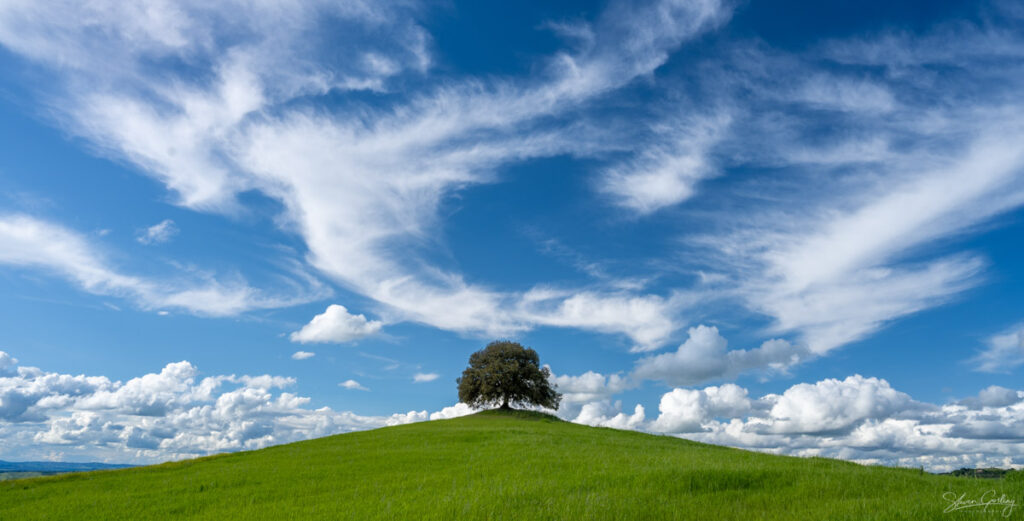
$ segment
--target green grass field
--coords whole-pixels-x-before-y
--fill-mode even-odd
[[[576,425],[530,413],[489,411],[472,416],[351,433],[264,449],[146,467],[0,482],[0,520],[50,519],[127,520],[186,519],[233,520],[276,519],[473,519],[560,520],[593,519],[794,520],[1004,519],[1005,506],[946,513],[945,492],[978,500],[989,490],[1018,502],[1008,518],[1021,519],[1024,485],[1019,472],[998,481],[932,475],[915,470],[861,466],[836,460],[773,456],[640,433]]]

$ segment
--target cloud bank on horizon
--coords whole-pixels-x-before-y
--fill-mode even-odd
[[[22,93],[38,123],[56,127],[87,153],[156,183],[163,200],[127,181],[111,188],[151,198],[132,220],[128,241],[101,232],[121,220],[98,205],[87,219],[10,196],[0,201],[0,271],[71,287],[106,307],[241,323],[278,320],[273,313],[305,313],[278,328],[282,357],[310,360],[309,344],[414,344],[405,327],[460,339],[497,337],[580,338],[617,352],[618,367],[597,371],[587,345],[571,347],[570,374],[554,377],[568,395],[566,417],[582,423],[635,428],[766,450],[943,468],[961,464],[1024,465],[1009,427],[1021,423],[1019,400],[993,405],[981,397],[1020,392],[986,385],[974,404],[917,402],[864,367],[824,368],[844,345],[853,351],[897,323],[967,302],[1022,273],[1002,261],[1009,239],[990,238],[1013,226],[1024,204],[1024,12],[1000,1],[973,7],[969,17],[935,11],[926,19],[863,20],[854,30],[809,30],[787,43],[750,7],[717,0],[610,1],[577,13],[537,7],[525,38],[479,43],[493,53],[484,60],[459,44],[458,4],[446,11],[416,2],[218,2],[146,0],[127,7],[117,2],[0,2],[0,45],[13,73],[3,84]],[[303,408],[310,400],[281,390],[297,381],[199,375],[186,361],[126,382],[28,369],[0,357],[0,438],[23,451],[33,443],[92,448],[107,458],[130,453],[142,460],[236,450],[397,421],[395,417]],[[1013,375],[1024,362],[1018,316],[971,326],[976,343],[939,353],[955,371]],[[400,380],[419,389],[449,380],[420,362],[391,361],[379,373],[332,379],[329,387],[377,393],[382,373],[417,366]],[[793,376],[813,380],[752,399],[736,380],[778,381]],[[611,399],[659,400],[659,416],[649,421],[641,404],[628,416]],[[210,415],[187,429],[174,415]],[[189,220],[215,222],[234,232],[211,232]],[[310,367],[333,363],[320,345]],[[26,172],[19,185],[47,197]],[[730,349],[724,331],[736,332],[743,345]],[[840,411],[838,397],[864,397]]]
[[[941,406],[917,401],[892,387],[887,381],[858,375],[793,385],[781,393],[752,398],[747,389],[731,383],[695,389],[675,388],[661,396],[657,416],[648,420],[643,405],[637,405],[632,415],[622,412],[607,398],[621,390],[621,379],[591,372],[578,377],[552,376],[564,394],[565,406],[556,414],[577,423],[676,435],[692,439],[777,453],[844,458],[865,463],[925,467],[931,470],[949,470],[965,466],[1012,467],[1024,446],[1024,392],[991,385],[973,397]],[[118,459],[130,455],[136,463],[201,456],[224,451],[245,450],[343,432],[423,421],[451,418],[476,412],[462,402],[430,412],[424,410],[380,416],[364,416],[325,407],[310,409],[311,399],[286,391],[297,384],[294,378],[266,375],[217,375],[201,377],[197,367],[186,361],[167,364],[159,373],[150,373],[122,382],[99,376],[58,374],[20,365],[8,353],[0,352],[6,371],[0,378],[0,437],[21,447],[23,458],[45,458],[57,451],[67,456]],[[352,379],[337,384],[347,390],[370,391]],[[416,382],[431,382],[437,375],[416,374]]]

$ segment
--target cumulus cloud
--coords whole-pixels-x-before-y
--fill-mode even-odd
[[[355,341],[379,332],[383,325],[380,321],[369,320],[362,314],[350,314],[344,306],[332,304],[321,314],[315,316],[310,322],[297,332],[293,332],[290,337],[292,342],[305,343],[343,343]]]
[[[48,452],[56,449],[75,458],[147,463],[198,456],[227,451],[246,450],[339,433],[405,423],[457,417],[476,411],[461,403],[434,412],[412,411],[384,416],[361,416],[349,412],[309,407],[311,400],[288,391],[297,384],[294,378],[270,375],[202,375],[197,367],[186,361],[170,363],[159,371],[120,382],[102,376],[70,375],[47,372],[37,368],[21,366],[8,354],[0,351],[0,360],[9,362],[8,372],[0,375],[0,432],[4,433],[0,456],[24,459],[43,459]],[[341,385],[358,390],[363,387],[351,380]]]
[[[657,418],[646,420],[642,406],[638,405],[632,415],[621,412],[621,405],[604,399],[584,404],[578,412],[558,411],[562,417],[579,423],[670,434],[698,441],[781,454],[840,458],[864,463],[915,467],[921,466],[933,471],[946,471],[965,466],[1024,467],[1024,429],[1024,392],[991,387],[982,391],[979,396],[942,406],[915,401],[908,395],[892,388],[885,380],[854,375],[841,380],[832,379],[796,384],[780,394],[767,394],[758,398],[751,397],[747,389],[731,384],[694,389],[675,388],[661,396]]]
[[[698,432],[704,430],[704,425],[717,417],[742,417],[752,410],[752,404],[746,390],[734,384],[725,384],[719,387],[712,386],[699,390],[683,389],[677,388],[663,395],[659,404],[659,415],[651,426],[652,431],[674,433]]]
[[[978,409],[986,407],[1002,407],[1012,405],[1024,400],[1024,393],[999,386],[993,385],[981,390],[977,396],[964,399],[959,403],[973,409]]]
[[[0,351],[0,377],[8,376],[12,376],[15,374],[14,369],[18,362],[18,360],[14,358],[6,352]]]
[[[440,375],[433,373],[416,373],[413,377],[413,383],[422,383],[431,382],[437,379]]]
[[[5,442],[0,448],[0,456],[38,458],[55,449],[79,458],[145,462],[163,461],[219,452],[250,449],[355,430],[456,417],[476,412],[462,402],[438,411],[411,411],[384,416],[362,416],[325,407],[310,408],[311,399],[288,392],[296,383],[293,378],[269,375],[203,375],[193,364],[183,361],[168,364],[159,371],[118,383],[105,377],[51,373],[37,368],[13,365],[9,376],[0,376],[0,426]],[[656,418],[647,419],[642,404],[627,412],[600,392],[590,393],[599,399],[557,412],[563,417],[581,424],[664,433],[706,442],[783,454],[834,457],[875,464],[921,466],[937,472],[965,466],[1024,466],[1024,392],[992,386],[981,391],[977,396],[941,406],[918,402],[880,379],[857,376],[797,384],[781,393],[754,397],[737,384],[670,390],[661,397]],[[578,380],[583,390],[601,388],[592,375]]]
[[[29,216],[28,215],[0,215],[0,264],[43,269],[64,277],[88,292],[99,295],[124,297],[135,302],[144,309],[175,308],[206,316],[230,316],[256,309],[286,307],[324,296],[327,290],[309,276],[290,283],[295,287],[309,286],[293,296],[278,296],[252,287],[241,277],[223,277],[219,279],[211,274],[191,272],[171,279],[163,280],[127,274],[115,267],[92,242],[83,235],[59,225]]]
[[[291,355],[291,358],[295,360],[303,360],[311,358],[315,356],[314,352],[301,351],[297,351]]]
[[[808,359],[810,355],[807,349],[780,339],[768,340],[758,347],[748,350],[727,350],[727,340],[718,333],[718,328],[701,325],[690,329],[688,338],[676,351],[639,359],[631,376],[637,379],[661,380],[671,385],[691,385],[711,380],[732,378],[745,372],[758,371],[763,373],[784,372],[788,367]]]
[[[159,223],[149,227],[137,237],[138,242],[145,244],[154,244],[167,242],[175,236],[179,231],[173,220],[165,219]]]
[[[453,406],[445,407],[439,411],[430,413],[429,418],[431,420],[450,419],[472,414],[479,411],[464,403],[460,402]]]
[[[338,384],[340,386],[346,389],[351,390],[369,391],[369,389],[361,385],[358,381],[351,379],[345,381]]]
[[[974,365],[976,370],[984,372],[1008,372],[1024,363],[1024,325],[1018,325],[1000,334],[995,335],[988,339],[986,348],[980,351],[971,361]]]
[[[641,405],[636,405],[632,414],[627,414],[619,410],[621,404],[613,405],[605,401],[602,402],[593,402],[583,405],[579,413],[572,421],[576,423],[598,427],[635,430],[643,427],[645,419],[645,408]]]
[[[556,385],[558,390],[562,395],[562,405],[568,405],[604,400],[635,386],[633,382],[626,377],[618,374],[604,375],[592,371],[588,371],[578,376],[551,374],[550,382]]]
[[[909,396],[892,388],[886,381],[875,378],[865,378],[859,375],[853,375],[844,380],[828,379],[811,384],[798,384],[786,390],[773,404],[769,416],[773,420],[763,426],[766,431],[777,433],[813,433],[844,430],[864,420],[890,418],[918,406]]]

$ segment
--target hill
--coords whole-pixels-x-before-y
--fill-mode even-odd
[[[85,471],[118,469],[132,467],[132,465],[123,465],[92,462],[81,463],[69,462],[50,462],[46,461],[12,462],[0,460],[0,481],[52,475],[73,472],[81,472]]]
[[[350,433],[259,450],[130,469],[70,474],[0,483],[0,519],[200,519],[219,520],[288,519],[616,519],[858,519],[1000,519],[1008,504],[990,505],[983,515],[980,506],[943,514],[953,497],[975,500],[1005,496],[1017,504],[1008,511],[1013,518],[1020,517],[1024,488],[1019,471],[1001,480],[980,480],[928,474],[915,470],[863,466],[836,460],[774,456],[634,432],[582,426],[533,413],[489,411],[471,416]]]

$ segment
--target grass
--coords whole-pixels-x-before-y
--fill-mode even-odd
[[[580,426],[535,413],[487,411],[472,416],[357,432],[263,449],[145,467],[0,482],[0,519],[101,519],[118,520],[195,519],[226,520],[295,519],[511,519],[522,520],[629,519],[862,520],[1002,519],[1003,507],[945,513],[944,492],[976,500],[989,490],[1018,502],[1009,518],[1021,518],[1024,488],[1019,472],[1006,479],[985,480],[933,475],[914,470],[862,466],[838,460],[774,456],[634,432]]]

